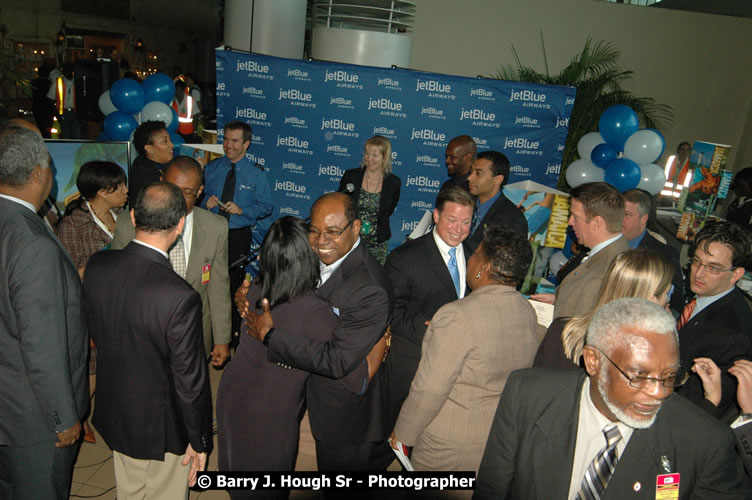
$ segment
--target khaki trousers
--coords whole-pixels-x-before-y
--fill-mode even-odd
[[[136,459],[114,451],[113,456],[118,500],[172,500],[184,498],[188,499],[189,494],[188,485],[188,475],[190,466],[184,466],[180,464],[184,457],[165,452],[164,461]]]

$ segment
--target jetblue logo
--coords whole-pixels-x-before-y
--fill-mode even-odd
[[[575,99],[570,97],[567,97],[565,101],[565,105],[573,105],[575,101]]]
[[[489,144],[488,143],[487,139],[485,139],[477,137],[473,137],[473,140],[476,144],[476,146],[486,146]]]
[[[306,193],[306,186],[297,184],[292,181],[276,181],[274,190],[276,191],[280,190],[295,193],[299,193],[303,194]]]
[[[395,87],[399,87],[400,82],[391,78],[387,77],[388,78],[382,78],[378,79],[377,84],[379,86]]]
[[[296,68],[294,69],[289,69],[286,76],[290,77],[290,76],[298,78],[307,78],[309,77],[309,73]]]
[[[300,216],[300,211],[296,210],[291,207],[283,207],[281,208],[280,209],[280,213],[281,215],[285,215]]]
[[[419,163],[425,163],[434,165],[438,165],[438,161],[436,158],[429,155],[420,155],[416,157],[416,162]]]
[[[322,120],[321,129],[339,130],[352,132],[355,128],[355,123],[345,122],[344,120],[337,118],[328,120],[324,118]]]
[[[547,96],[543,93],[537,93],[531,90],[522,90],[520,91],[512,91],[510,97],[510,102],[515,101],[522,101],[537,102],[542,103],[546,102]]]
[[[352,100],[348,99],[345,98],[340,96],[341,97],[332,97],[330,100],[330,104],[342,105],[347,106],[351,106],[352,104]]]
[[[446,135],[442,133],[437,133],[430,129],[417,129],[413,128],[411,134],[411,140],[418,139],[431,141],[442,142],[446,142]]]
[[[420,187],[435,188],[439,188],[440,184],[439,180],[432,179],[428,177],[424,176],[407,176],[406,187],[413,186]]]
[[[444,110],[442,109],[438,109],[434,107],[422,107],[421,111],[421,115],[428,115],[432,117],[443,117],[444,115]]]
[[[433,207],[431,203],[426,202],[422,200],[417,200],[419,201],[413,201],[410,206],[411,208],[432,209]]]
[[[336,71],[326,71],[325,76],[324,83],[331,81],[340,82],[358,83],[359,76],[355,74],[351,74],[347,72],[342,70]]]
[[[486,98],[494,96],[492,91],[485,90],[487,89],[477,88],[479,89],[471,89],[470,94],[470,96],[482,97],[486,97]]]
[[[539,141],[531,141],[526,138],[512,138],[506,137],[505,140],[504,149],[512,148],[519,149],[538,150],[540,145]]]
[[[241,94],[245,95],[258,96],[262,96],[263,94],[263,90],[255,88],[256,87],[244,87]]]
[[[327,146],[327,152],[342,153],[348,153],[348,148],[340,145],[331,145]]]
[[[523,167],[519,165],[515,165],[510,167],[510,172],[518,174],[525,174],[529,173],[530,169],[527,167]]]
[[[390,135],[394,135],[395,131],[394,129],[390,129],[386,127],[375,127],[373,130],[373,134],[376,135],[383,135],[385,136]]]
[[[269,74],[269,66],[264,65],[260,64],[255,61],[238,61],[237,63],[236,72],[243,71],[247,71],[256,73]]]
[[[558,152],[563,152],[565,146],[563,145],[565,144],[558,144],[556,150]]]
[[[345,174],[343,169],[335,165],[328,165],[326,166],[320,166],[318,172],[318,176],[330,176],[340,178]]]
[[[254,109],[250,108],[240,109],[242,108],[236,108],[235,118],[242,118],[259,120],[263,121],[267,120],[267,114],[264,112],[260,112]]]
[[[283,170],[289,170],[302,173],[303,169],[303,165],[298,165],[292,162],[283,162],[282,167]]]
[[[309,147],[308,141],[301,140],[296,137],[292,136],[282,137],[278,135],[277,140],[276,146],[283,146],[299,148],[304,148],[304,149]]]
[[[262,157],[257,157],[255,154],[251,153],[247,153],[246,156],[252,163],[257,164],[261,166],[265,166],[265,159]]]
[[[409,221],[402,220],[401,228],[400,231],[407,231],[411,232],[415,230],[419,222],[419,221]]]
[[[564,119],[560,118],[557,118],[555,128],[562,127],[568,127],[569,125],[569,118]]]
[[[369,99],[368,109],[375,109],[395,111],[401,111],[403,106],[401,103],[396,103],[387,98],[382,98],[378,99]]]
[[[292,126],[305,127],[306,123],[306,121],[305,120],[298,117],[293,116],[291,117],[285,117],[284,123],[292,125]]]
[[[217,85],[216,90],[218,91],[222,91],[226,90],[226,84],[223,82],[219,82]]]
[[[466,109],[462,108],[460,115],[460,121],[465,120],[479,120],[493,122],[496,118],[495,113],[487,113],[483,110],[479,109]]]
[[[549,163],[546,167],[546,175],[550,174],[554,174],[558,175],[559,174],[561,169],[561,165],[560,163],[554,164]]]
[[[279,94],[278,100],[287,99],[295,101],[299,101],[308,102],[312,101],[312,94],[303,92],[297,89],[285,89],[287,90],[280,89]]]
[[[539,122],[538,119],[536,119],[526,116],[517,116],[515,119],[515,124],[519,124],[525,126],[537,126]]]
[[[451,86],[448,84],[443,84],[438,81],[434,80],[418,80],[416,84],[416,91],[425,91],[432,92],[451,93]]]

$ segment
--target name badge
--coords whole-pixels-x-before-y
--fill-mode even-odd
[[[202,271],[202,275],[201,284],[206,284],[209,282],[210,278],[211,264],[207,264],[203,266]]]
[[[676,500],[679,498],[680,478],[680,473],[668,474],[658,475],[656,479],[656,500]]]

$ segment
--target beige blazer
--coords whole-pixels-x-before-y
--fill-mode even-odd
[[[228,226],[225,218],[195,206],[193,212],[193,228],[190,255],[187,262],[186,281],[200,294],[202,303],[203,332],[204,344],[207,356],[211,353],[214,344],[220,345],[229,343],[231,339],[231,307],[230,286],[228,270]],[[118,216],[116,228],[112,244],[112,249],[122,249],[136,236],[129,211],[124,211]]]
[[[415,446],[412,457],[418,470],[477,470],[479,465],[500,396],[509,375],[512,371],[531,366],[538,344],[536,333],[536,314],[526,300],[512,286],[490,285],[474,290],[468,297],[443,305],[433,317],[423,340],[421,360],[408,397],[402,407],[395,429],[396,436],[407,446]]]
[[[592,257],[587,259],[571,272],[558,287],[554,304],[554,317],[572,317],[585,315],[591,311],[597,302],[601,284],[605,276],[608,267],[618,254],[629,249],[626,238],[622,237],[601,250]]]

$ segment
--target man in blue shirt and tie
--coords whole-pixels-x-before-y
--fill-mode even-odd
[[[242,283],[245,273],[243,264],[232,266],[239,259],[249,254],[252,240],[252,230],[257,220],[271,214],[274,207],[270,186],[263,168],[258,167],[245,155],[251,143],[252,133],[251,125],[240,121],[231,121],[225,125],[223,147],[225,156],[209,163],[205,169],[205,196],[202,206],[215,213],[227,217],[229,226],[228,246],[229,254],[231,294]],[[239,331],[240,319],[236,312],[233,312],[233,331]]]

